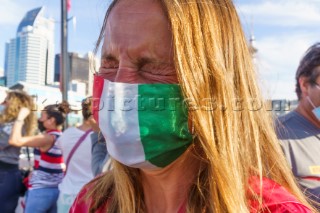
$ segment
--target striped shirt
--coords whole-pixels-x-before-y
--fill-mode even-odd
[[[34,170],[32,173],[31,178],[29,183],[30,187],[29,189],[56,187],[58,186],[64,176],[63,167],[63,160],[62,151],[56,144],[57,138],[61,135],[61,131],[57,130],[52,130],[45,133],[55,136],[55,141],[52,147],[46,152],[42,152],[38,149],[34,150],[35,159]]]

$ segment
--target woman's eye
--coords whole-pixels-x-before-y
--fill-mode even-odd
[[[105,68],[101,67],[99,71],[99,74],[102,75],[115,75],[117,73],[117,69],[111,68],[113,69],[109,68]]]
[[[109,65],[107,66],[103,67],[106,69],[118,69],[119,68],[118,65]]]
[[[101,68],[102,67],[105,69],[117,69],[119,67],[119,63],[118,62],[113,60],[109,60],[103,59],[101,64]]]
[[[153,75],[163,75],[160,71],[147,69],[140,69],[140,73],[144,74]]]
[[[176,74],[174,69],[166,64],[146,64],[143,66],[139,68],[140,72],[143,73],[154,75],[169,76],[174,75]]]
[[[116,67],[101,67],[100,72],[106,72],[104,73],[110,72],[114,72],[118,70],[118,68]]]

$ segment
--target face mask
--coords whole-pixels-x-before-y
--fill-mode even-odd
[[[38,128],[40,132],[42,132],[46,130],[46,128],[45,128],[43,123],[45,122],[43,121],[39,121],[38,119]]]
[[[6,108],[4,105],[0,105],[0,114],[3,114]]]
[[[315,106],[311,100],[309,96],[307,96],[307,99],[311,105],[312,105],[314,109],[312,111],[315,116],[319,121],[320,119],[320,106],[318,107]]]
[[[94,79],[93,100],[93,111],[94,117],[98,123],[101,131],[106,140],[108,153],[115,159],[125,165],[131,167],[148,169],[163,168],[171,163],[183,154],[192,142],[192,136],[189,132],[188,127],[188,114],[187,109],[183,103],[183,99],[179,85],[175,84],[132,84],[111,82],[96,75]]]

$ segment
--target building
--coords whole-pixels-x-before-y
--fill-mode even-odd
[[[68,54],[69,58],[69,80],[70,84],[75,81],[80,82],[85,84],[85,93],[87,96],[92,94],[92,87],[94,68],[92,68],[92,66],[96,66],[98,64],[97,60],[93,59],[93,55],[90,51],[89,53],[83,56],[77,53],[70,53]],[[55,59],[55,64],[54,81],[59,83],[60,79],[60,54],[56,54]],[[70,88],[74,86],[75,85],[69,85],[69,90]]]
[[[9,44],[7,41],[5,44],[5,52],[4,67],[4,76],[6,79],[7,73],[6,73],[8,69],[8,58],[9,48]]]
[[[0,87],[0,103],[4,103],[3,102],[5,99],[7,95],[7,92],[5,92],[9,89],[8,88],[1,86]]]
[[[3,77],[4,75],[4,69],[0,67],[0,77]]]
[[[285,114],[296,109],[298,105],[298,100],[277,99],[272,99],[274,100],[267,100],[265,109],[268,111],[272,111],[272,113],[276,116],[280,116]]]
[[[44,7],[39,8],[36,8],[26,13],[26,14],[20,23],[17,29],[16,37],[10,40],[10,42],[6,45],[5,62],[5,71],[7,83],[9,87],[20,81],[40,85],[53,84],[54,66],[54,19],[49,19],[44,17]]]
[[[250,35],[249,44],[249,50],[253,57],[254,56],[255,58],[256,52],[257,54],[258,50],[256,47],[256,42],[255,38],[253,34]]]
[[[5,86],[6,84],[6,78],[4,73],[4,69],[0,67],[0,86]]]

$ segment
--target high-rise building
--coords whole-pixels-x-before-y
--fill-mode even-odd
[[[54,19],[49,19],[44,17],[44,7],[39,7],[27,12],[18,27],[16,37],[10,40],[8,47],[6,49],[6,63],[5,71],[7,79],[7,86],[9,87],[19,81],[41,85],[52,84],[54,75]]]
[[[69,82],[74,81],[85,83],[86,88],[85,89],[85,94],[88,95],[92,95],[92,89],[93,75],[94,71],[93,66],[97,67],[98,63],[98,61],[96,60],[91,52],[89,52],[89,53],[83,56],[78,54],[79,53],[68,53],[69,59]],[[60,81],[60,54],[56,54],[55,59],[55,68],[54,81]],[[71,89],[71,85],[69,85],[70,90]]]
[[[4,75],[4,69],[0,67],[0,77],[3,77]]]
[[[5,44],[5,53],[4,68],[4,76],[6,79],[7,73],[6,73],[8,69],[8,54],[9,50],[8,52],[9,48],[9,44],[7,41]]]

